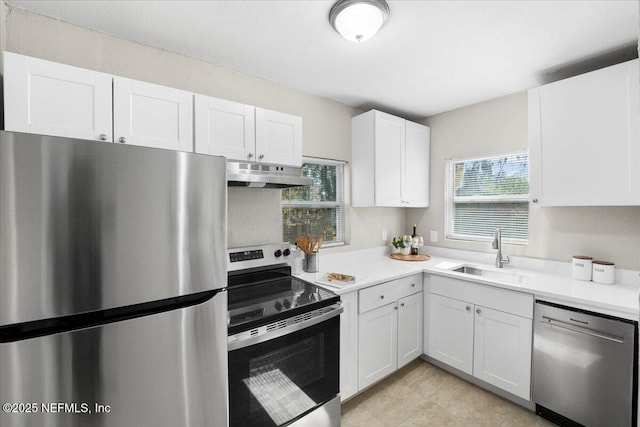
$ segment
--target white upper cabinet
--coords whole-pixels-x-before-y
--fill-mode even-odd
[[[405,121],[406,127],[406,132],[404,156],[405,159],[402,176],[403,180],[402,187],[403,191],[402,199],[407,207],[429,207],[429,182],[430,136],[430,128],[410,121]]]
[[[5,130],[128,144],[193,152],[193,94],[181,90],[123,78],[35,58],[4,52],[4,88]]]
[[[639,63],[637,59],[529,90],[529,134],[531,177],[531,200],[545,206],[595,206],[640,205],[640,106]]]
[[[302,166],[302,118],[300,117],[268,110],[248,105],[201,95],[195,95],[195,146],[196,152],[216,155],[221,155],[233,160],[262,162],[283,165]]]
[[[357,207],[385,206],[392,207],[427,207],[429,202],[429,128],[383,112],[372,110],[352,118],[352,206]]]
[[[29,57],[4,51],[4,100],[5,130],[95,140],[112,141],[112,76],[71,66]]]
[[[195,103],[195,151],[199,153],[225,156],[230,159],[239,160],[255,160],[255,107],[243,104],[197,94],[194,99]]]
[[[268,163],[296,166],[302,166],[302,118],[288,114],[268,110],[256,107],[255,114],[256,135],[255,140],[257,160]]]
[[[193,151],[193,108],[192,93],[176,89],[119,77],[115,77],[113,90],[114,114],[114,141],[127,144],[184,151]]]

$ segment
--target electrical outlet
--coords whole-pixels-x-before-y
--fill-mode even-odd
[[[388,230],[384,229],[382,231],[382,241],[387,241],[387,231]]]
[[[430,233],[430,242],[434,242],[434,243],[438,241],[438,234],[436,230],[431,230]]]

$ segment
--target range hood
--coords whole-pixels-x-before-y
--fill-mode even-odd
[[[227,161],[227,182],[228,186],[236,186],[260,188],[285,188],[308,185],[312,184],[312,179],[307,177],[301,176],[300,168],[296,167],[275,165],[253,162],[249,162]]]

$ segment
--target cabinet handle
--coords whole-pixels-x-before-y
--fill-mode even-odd
[[[117,140],[121,143],[126,143],[126,139],[125,137],[121,137]]]
[[[265,159],[264,158],[264,154],[260,154],[258,158],[259,158],[259,160]]]
[[[401,303],[401,306],[404,307],[405,305],[405,303]]]
[[[253,152],[252,154],[251,152],[247,154],[247,156],[250,160],[253,156]]]
[[[398,310],[397,304],[395,307],[394,305],[394,310]]]
[[[533,198],[532,201],[533,203],[537,203],[538,201],[538,199],[537,198]]]
[[[379,299],[380,298],[382,301],[384,299],[384,295],[380,295]]]
[[[411,287],[415,287],[415,283],[413,283],[412,282]]]
[[[470,311],[471,309],[472,308],[468,305],[465,307],[466,311]]]
[[[100,139],[98,140],[105,141],[107,140],[107,135],[105,134],[100,134],[98,138]]]
[[[481,314],[481,309],[479,308],[477,308],[476,311],[477,314]]]

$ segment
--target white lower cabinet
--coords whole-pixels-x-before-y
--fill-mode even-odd
[[[422,293],[418,293],[402,299],[398,301],[398,349],[397,364],[398,368],[402,367],[418,357],[422,354],[423,342],[423,300]]]
[[[367,387],[395,371],[397,367],[397,341],[398,327],[397,302],[363,313],[359,318],[359,384],[361,388]]]
[[[341,295],[341,302],[344,310],[340,317],[340,389],[341,399],[344,401],[358,392],[358,292],[353,292]]]
[[[472,374],[473,362],[473,356],[474,318],[472,308],[472,304],[438,295],[432,293],[429,311],[429,347],[431,351],[430,356],[468,374]]]
[[[531,360],[532,342],[532,320],[519,316],[484,307],[476,306],[475,313],[474,352],[473,375],[478,378],[518,396],[528,400],[530,395]]]
[[[431,278],[431,289],[429,313],[429,356],[524,399],[530,400],[533,298],[531,294],[510,291],[434,275]]]
[[[422,275],[418,274],[378,285],[359,292],[358,347],[358,389],[361,390],[375,383],[422,354],[423,318]]]

